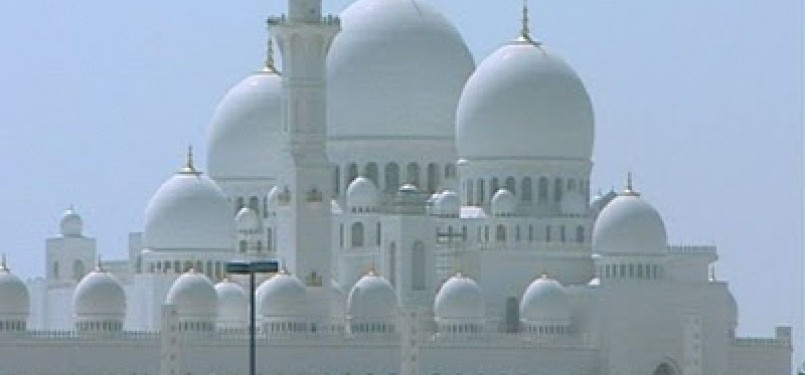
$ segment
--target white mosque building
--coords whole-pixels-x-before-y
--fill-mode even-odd
[[[72,207],[61,218],[60,234],[46,241],[45,277],[24,282],[10,272],[4,259],[0,268],[0,374],[62,375],[83,374],[242,375],[248,373],[248,279],[225,273],[227,261],[277,260],[279,272],[259,275],[254,311],[257,316],[257,373],[265,375],[784,375],[791,374],[791,328],[777,326],[774,338],[736,337],[739,312],[726,282],[715,279],[710,269],[718,257],[714,246],[671,245],[661,216],[628,180],[622,191],[590,197],[594,125],[593,106],[582,82],[570,66],[530,34],[525,6],[522,31],[476,65],[457,28],[424,0],[358,0],[337,16],[321,14],[321,0],[289,0],[287,14],[269,18],[269,52],[265,67],[234,86],[220,102],[210,124],[206,174],[195,167],[192,152],[178,172],[160,187],[146,206],[143,231],[131,233],[127,259],[98,261],[95,240],[82,232],[82,219]],[[272,40],[282,54],[282,72],[273,64]]]

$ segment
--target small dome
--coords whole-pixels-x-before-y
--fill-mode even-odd
[[[444,192],[440,193],[433,203],[434,213],[439,216],[458,217],[460,212],[461,203],[457,193],[451,190],[445,190]]]
[[[127,307],[125,291],[118,280],[111,274],[102,270],[97,269],[86,274],[76,286],[73,296],[73,307],[76,319],[80,321],[96,320],[94,321],[114,320],[123,321],[125,317]]]
[[[232,249],[234,242],[234,222],[231,216],[231,208],[223,191],[213,181],[194,170],[191,161],[187,167],[173,176],[158,189],[146,207],[143,240],[144,247],[157,251],[185,250],[203,250],[226,251]]]
[[[641,198],[638,194],[630,192],[620,194],[603,208],[597,219],[594,226],[592,241],[593,252],[600,254],[660,254],[667,251],[667,236],[663,220],[655,208]]]
[[[493,53],[482,62],[467,81],[457,108],[457,148],[459,157],[470,159],[556,159],[589,160],[592,153],[594,129],[593,109],[589,96],[577,74],[559,57],[547,51],[542,45],[521,39],[508,43]]]
[[[511,192],[506,189],[499,189],[494,195],[491,201],[491,210],[493,216],[510,216],[514,214],[516,209],[517,203],[515,196]]]
[[[371,321],[391,319],[396,318],[398,305],[396,293],[391,285],[386,279],[375,274],[373,271],[359,279],[350,291],[347,301],[348,311],[349,316],[355,321]]]
[[[523,295],[520,306],[520,317],[523,322],[536,325],[568,325],[570,322],[570,307],[569,298],[563,286],[556,280],[544,275],[531,283],[526,290]]]
[[[0,266],[0,302],[0,320],[5,320],[9,318],[25,320],[30,312],[30,299],[29,292],[23,281],[9,271],[5,266],[4,262]]]
[[[260,229],[262,225],[260,216],[254,210],[249,207],[242,207],[238,212],[235,219],[236,224],[238,232],[249,232],[254,231]]]
[[[374,183],[366,177],[356,177],[349,185],[347,191],[347,205],[351,208],[368,208],[373,209],[377,207],[379,203],[379,193]]]
[[[485,302],[480,288],[476,282],[469,278],[460,274],[457,274],[446,281],[440,288],[434,300],[434,311],[437,320],[441,321],[458,320],[481,320],[485,319]]]
[[[328,126],[328,137],[335,140],[353,137],[387,138],[404,137],[453,137],[456,104],[465,81],[474,68],[473,58],[456,28],[426,0],[358,0],[340,14],[342,29],[334,40],[327,56]]]
[[[283,317],[302,317],[307,316],[307,295],[306,288],[298,278],[285,272],[280,272],[261,284],[256,291],[257,304],[259,307],[259,313],[264,317],[272,318]]]
[[[281,105],[282,91],[282,78],[268,69],[248,76],[228,91],[214,112],[208,132],[208,145],[207,164],[210,176],[215,179],[262,178],[276,177],[280,172],[277,164],[277,152],[280,148],[282,125]]]
[[[67,237],[81,237],[83,228],[83,221],[80,215],[76,213],[74,209],[71,207],[62,214],[60,222],[60,232],[62,236]]]
[[[218,306],[217,311],[218,320],[222,322],[237,323],[246,323],[248,316],[248,306],[249,300],[246,291],[238,284],[227,279],[215,284],[215,290],[217,297],[217,302]]]
[[[216,316],[218,304],[216,290],[209,278],[202,274],[192,269],[178,277],[171,287],[167,295],[166,302],[168,304],[174,305],[180,318],[189,318],[214,320]]]

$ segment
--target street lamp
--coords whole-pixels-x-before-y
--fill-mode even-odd
[[[260,273],[274,273],[278,272],[278,262],[274,260],[263,260],[259,261],[234,261],[226,263],[226,270],[227,274],[238,274],[242,275],[249,274],[249,295],[250,306],[249,329],[250,344],[249,349],[249,375],[256,375],[256,347],[255,338],[256,334],[255,313],[256,308],[255,297],[255,274]]]

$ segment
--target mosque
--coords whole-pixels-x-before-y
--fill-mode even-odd
[[[777,327],[774,337],[737,337],[738,308],[726,282],[716,279],[710,269],[718,257],[715,246],[671,245],[661,216],[628,179],[622,190],[591,197],[590,179],[594,136],[593,106],[575,70],[530,33],[526,6],[520,33],[476,65],[457,28],[425,0],[358,0],[337,16],[322,14],[321,0],[288,0],[287,14],[269,17],[269,50],[264,68],[247,76],[224,96],[210,122],[205,174],[195,165],[192,152],[145,206],[144,228],[130,234],[126,259],[99,261],[95,240],[83,232],[80,213],[71,207],[61,218],[59,235],[46,240],[44,277],[24,282],[10,271],[4,258],[0,270],[0,374],[89,374],[240,375],[248,373],[249,313],[257,315],[257,373],[266,375],[710,375],[791,374],[791,327]],[[247,277],[226,273],[228,261],[277,261],[277,271],[259,274],[253,310]],[[283,58],[281,72],[272,61],[274,44]]]

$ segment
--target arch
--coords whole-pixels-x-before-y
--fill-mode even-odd
[[[565,225],[561,225],[560,228],[560,241],[564,243],[565,241],[566,243],[566,229]]]
[[[85,272],[85,267],[84,263],[80,260],[75,260],[73,263],[73,279],[76,281],[80,281],[80,279],[84,276]]]
[[[344,225],[343,223],[339,225],[339,247],[343,249],[344,247],[344,242],[345,232]]]
[[[389,246],[388,257],[388,269],[389,281],[392,286],[396,288],[396,242],[392,241]]]
[[[359,173],[358,166],[356,163],[350,163],[347,168],[347,172],[346,179],[344,182],[345,190],[349,187],[349,185],[354,179],[358,177]]]
[[[493,177],[490,183],[490,203],[491,201],[491,197],[493,197],[495,193],[499,190],[500,186],[498,177]]]
[[[418,164],[414,162],[410,162],[406,168],[406,182],[415,186],[419,189],[421,188],[420,183],[420,168]]]
[[[455,165],[451,163],[449,163],[445,165],[444,170],[444,178],[446,179],[450,179],[455,178],[457,174]]]
[[[400,177],[399,164],[392,162],[386,164],[384,168],[385,184],[385,191],[391,193],[396,192],[400,185]]]
[[[436,163],[430,163],[427,167],[427,192],[432,194],[438,189],[439,185],[439,169]]]
[[[506,180],[505,185],[507,190],[513,194],[516,194],[516,185],[515,178],[511,176],[510,176],[506,178]]]
[[[377,223],[376,224],[376,231],[375,235],[376,239],[376,245],[379,246],[381,245],[382,239],[382,230],[381,223],[379,222]]]
[[[580,225],[576,227],[576,235],[575,235],[577,244],[578,243],[582,243],[585,241],[584,228],[584,227]]]
[[[668,362],[664,362],[662,363],[656,367],[652,374],[655,375],[676,375],[677,373],[673,365],[669,364]]]
[[[576,188],[576,181],[573,179],[568,179],[567,182],[567,190],[570,191],[574,191]]]
[[[476,204],[480,206],[481,205],[485,202],[484,180],[480,178],[477,181],[477,200]]]
[[[375,185],[375,186],[379,186],[379,171],[377,163],[373,162],[369,162],[365,167],[365,176],[372,181]]]
[[[521,199],[524,201],[529,201],[529,203],[532,199],[532,182],[531,177],[524,177],[521,181]]]
[[[411,256],[411,280],[412,290],[417,291],[425,290],[426,270],[426,260],[424,244],[420,241],[416,241],[413,246]]]
[[[538,201],[543,203],[548,201],[548,197],[549,183],[547,178],[542,176],[539,180],[538,195]]]
[[[364,247],[364,227],[363,223],[359,222],[354,222],[351,227],[351,247],[353,248]]]
[[[259,198],[256,196],[251,196],[249,199],[249,207],[257,213],[261,212],[260,211],[259,207],[260,209]]]
[[[240,210],[242,208],[245,206],[245,201],[244,197],[237,197],[235,207],[235,214],[237,214]]]
[[[554,197],[554,202],[560,202],[562,198],[563,189],[563,183],[561,178],[556,178],[554,181],[554,194],[553,199]]]
[[[59,278],[59,263],[58,261],[54,261],[53,264],[52,273],[54,278],[57,279]]]
[[[468,180],[465,182],[466,190],[466,204],[469,206],[473,206],[474,200],[474,185],[472,181],[473,180]]]
[[[510,296],[506,299],[505,308],[505,333],[517,333],[519,329],[519,305],[517,297]]]
[[[245,253],[247,250],[247,241],[243,240],[239,241],[239,252],[241,253]]]
[[[504,225],[500,224],[499,223],[496,227],[495,238],[497,242],[505,242],[506,240],[506,229]]]
[[[551,234],[552,230],[550,225],[546,225],[545,230],[545,242],[551,242],[552,238],[551,239]]]
[[[336,165],[336,166],[333,167],[333,180],[334,194],[339,196],[340,192],[340,167]]]
[[[266,248],[268,252],[272,251],[274,247],[273,240],[273,228],[269,227],[265,230],[267,230],[266,239]]]

